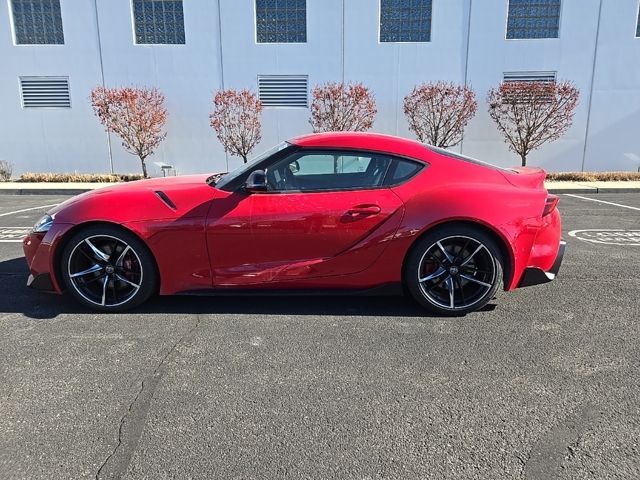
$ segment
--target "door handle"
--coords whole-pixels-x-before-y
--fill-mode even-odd
[[[359,205],[353,207],[347,211],[347,215],[354,217],[359,216],[365,216],[376,215],[381,212],[381,208],[376,205]]]

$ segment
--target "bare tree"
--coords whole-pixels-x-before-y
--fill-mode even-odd
[[[107,130],[113,132],[119,136],[122,142],[122,146],[130,153],[136,155],[140,160],[144,177],[148,178],[145,159],[151,155],[166,135],[163,131],[167,118],[167,111],[164,105],[164,95],[155,88],[106,88],[98,85],[91,93],[91,101],[95,113]]]
[[[13,164],[9,162],[4,160],[0,160],[0,181],[6,182],[10,180],[12,176],[13,170]]]
[[[491,89],[488,93],[487,101],[489,106],[489,114],[496,123],[510,149],[519,155],[522,162],[522,166],[526,166],[527,157],[530,152],[540,147],[545,143],[554,141],[561,137],[572,125],[575,110],[579,100],[579,91],[572,82],[565,81],[559,82],[542,82],[521,81],[517,82],[503,82],[499,87]]]
[[[214,110],[210,115],[210,122],[216,133],[218,139],[227,153],[242,157],[243,161],[247,164],[248,155],[261,140],[261,120],[262,104],[255,94],[248,90],[237,91],[232,89],[218,91],[214,97]]]
[[[409,123],[409,127],[421,142],[444,148],[455,146],[462,141],[464,129],[477,110],[477,104],[474,91],[470,87],[442,81],[427,83],[415,87],[411,93],[404,98],[404,112]]]
[[[314,132],[341,131],[365,131],[372,127],[377,111],[374,98],[369,89],[360,83],[347,84],[330,82],[313,88],[312,94],[311,115],[310,122]]]

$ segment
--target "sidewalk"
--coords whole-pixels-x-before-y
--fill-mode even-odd
[[[113,183],[34,183],[0,182],[0,195],[31,195],[36,194],[59,195],[76,195],[88,191],[109,186],[116,185]],[[596,182],[545,182],[549,193],[561,194],[566,193],[582,194],[589,193],[593,194],[598,193],[629,193],[636,192],[640,193],[640,181],[600,181]]]

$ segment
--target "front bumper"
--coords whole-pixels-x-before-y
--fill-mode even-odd
[[[543,284],[554,280],[558,273],[563,260],[565,250],[566,246],[566,242],[561,240],[556,258],[553,264],[549,270],[545,271],[539,268],[529,267],[525,269],[517,288]]]
[[[39,248],[45,235],[43,234],[36,234],[31,232],[23,239],[23,247],[27,263],[30,269],[30,274],[27,280],[27,286],[36,290],[49,291],[55,291],[51,276],[48,271],[43,271],[33,267],[34,261]]]
[[[50,292],[54,292],[55,290],[49,273],[35,274],[37,275],[30,274],[27,280],[27,286],[34,289],[42,291]]]
[[[24,237],[23,242],[23,249],[30,273],[29,279],[27,281],[27,286],[35,289],[60,293],[62,292],[55,275],[54,260],[54,251],[61,237],[71,226],[66,224],[55,224],[45,233],[37,233],[31,232]]]

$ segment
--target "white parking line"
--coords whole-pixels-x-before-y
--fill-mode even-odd
[[[593,198],[585,197],[573,194],[565,194],[565,196],[567,196],[595,202],[611,205],[629,209],[640,211],[639,207],[630,206],[602,200],[595,199]]]
[[[49,205],[45,205],[34,207],[19,210],[10,212],[2,213],[0,213],[0,217],[2,217],[16,214],[20,213],[34,210],[43,209],[55,206],[59,204],[51,204]]]
[[[0,243],[22,243],[25,236],[29,231],[32,227],[0,227]]]

